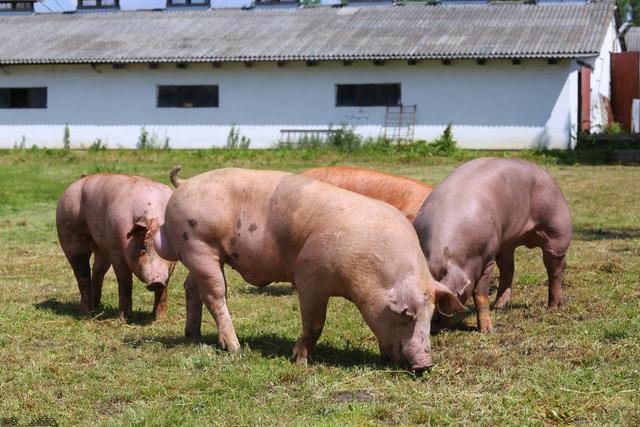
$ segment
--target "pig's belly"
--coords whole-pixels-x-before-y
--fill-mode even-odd
[[[248,256],[244,259],[236,253],[232,253],[227,261],[229,265],[241,275],[246,282],[258,287],[263,287],[273,282],[293,282],[293,274],[289,265],[283,265],[282,261],[276,257],[262,256],[259,253]]]

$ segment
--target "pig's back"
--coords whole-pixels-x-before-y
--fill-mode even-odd
[[[144,217],[150,219],[155,218],[162,224],[166,204],[171,195],[171,189],[163,184],[157,183],[142,177],[117,174],[98,174],[83,178],[82,197],[82,214],[92,233],[99,238],[110,239],[117,236],[122,237],[129,231],[137,219]]]
[[[303,172],[302,175],[363,195],[389,203],[399,209],[412,220],[420,207],[431,191],[432,187],[418,181],[408,178],[367,169],[348,167],[328,167],[313,169]]]
[[[331,256],[337,259],[340,253],[365,253],[380,244],[380,240],[401,228],[400,234],[415,239],[414,244],[418,248],[417,239],[410,224],[398,210],[385,203],[302,176],[278,171],[259,171],[239,169],[223,169],[205,173],[184,181],[173,194],[166,211],[177,217],[167,219],[168,223],[181,224],[178,234],[187,232],[190,238],[192,233],[202,239],[216,242],[222,246],[230,263],[246,278],[250,276],[257,281],[292,280],[293,268],[298,255],[310,238],[325,245]],[[189,219],[196,219],[198,228],[190,229],[187,223]],[[388,244],[394,246],[397,237]],[[245,276],[247,269],[252,271]]]

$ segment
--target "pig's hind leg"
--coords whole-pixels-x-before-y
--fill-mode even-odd
[[[218,252],[209,248],[192,247],[185,251],[182,260],[197,284],[201,300],[214,318],[218,331],[218,342],[220,347],[230,352],[238,352],[241,348],[231,318],[226,301],[227,285],[223,270],[224,260]],[[190,309],[189,301],[187,308]],[[188,321],[191,319],[188,314]],[[187,329],[191,325],[187,324]]]
[[[111,265],[108,257],[97,251],[94,254],[93,265],[91,275],[91,285],[92,299],[94,308],[97,308],[101,304],[102,289],[104,277]]]
[[[60,233],[60,240],[63,251],[71,266],[75,276],[80,293],[80,311],[84,314],[90,313],[95,309],[92,298],[91,273],[90,266],[90,262],[92,241],[90,237],[82,234],[77,234],[71,231],[64,233]]]
[[[514,273],[514,249],[510,249],[502,252],[497,256],[496,261],[499,271],[499,285],[494,305],[494,309],[499,310],[505,308],[506,304],[510,302],[512,290],[512,284]]]
[[[563,278],[566,265],[566,254],[569,248],[571,240],[571,236],[570,219],[568,219],[569,226],[561,227],[557,226],[546,230],[542,230],[537,233],[539,238],[539,245],[543,253],[543,260],[548,276],[548,309],[552,310],[560,307],[564,304],[563,297]]]
[[[191,273],[189,273],[184,283],[186,312],[185,337],[189,340],[199,340],[201,336],[202,308],[202,301],[200,297],[198,286]]]
[[[557,309],[563,305],[563,288],[562,284],[564,273],[566,266],[566,258],[565,254],[559,255],[555,252],[543,248],[543,260],[548,276],[548,309]]]

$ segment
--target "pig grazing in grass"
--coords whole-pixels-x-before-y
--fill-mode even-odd
[[[563,304],[562,280],[566,264],[565,257],[572,238],[572,228],[570,212],[560,188],[547,172],[533,163],[520,160],[500,158],[480,158],[466,163],[455,170],[430,194],[415,219],[414,225],[432,274],[464,301],[473,294],[480,332],[492,331],[493,327],[489,313],[488,291],[494,262],[500,270],[499,288],[494,308],[502,308],[509,301],[514,270],[514,252],[517,247],[523,245],[529,248],[541,247],[549,281],[548,306],[552,310]]]
[[[194,338],[200,335],[202,301],[216,321],[220,346],[230,351],[238,351],[240,347],[226,303],[226,283],[222,266],[227,263],[237,270],[247,282],[262,288],[272,282],[293,282],[298,290],[302,321],[302,336],[295,345],[293,355],[297,363],[306,363],[323,329],[329,296],[342,296],[355,303],[377,338],[382,354],[398,363],[407,363],[413,370],[421,370],[432,365],[430,346],[430,322],[435,306],[447,313],[465,309],[449,290],[433,280],[421,251],[415,231],[398,210],[386,204],[306,177],[283,172],[236,169],[222,169],[204,173],[187,180],[178,180],[175,167],[171,179],[177,187],[167,205],[164,225],[155,238],[157,252],[166,259],[181,260],[191,273],[185,284],[187,296],[187,335]]]
[[[167,285],[176,262],[160,259],[154,248],[153,238],[164,221],[164,210],[173,190],[166,186],[141,177],[115,174],[99,174],[84,177],[69,186],[59,200],[56,215],[58,237],[64,253],[71,265],[79,286],[81,298],[81,311],[88,314],[100,304],[103,279],[109,267],[113,266],[118,282],[120,319],[130,319],[132,308],[132,272],[145,284],[148,290],[155,292],[154,314],[157,318],[166,316]],[[90,258],[94,254],[93,269],[90,269]]]
[[[418,211],[432,190],[431,186],[416,180],[396,175],[384,173],[369,169],[341,166],[335,167],[322,167],[308,170],[300,174],[308,177],[376,199],[386,202],[399,209],[409,220],[413,221]]]

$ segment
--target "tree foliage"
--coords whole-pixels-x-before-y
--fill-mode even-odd
[[[634,25],[640,25],[640,0],[617,0],[617,4],[620,15],[623,21],[630,21]]]

